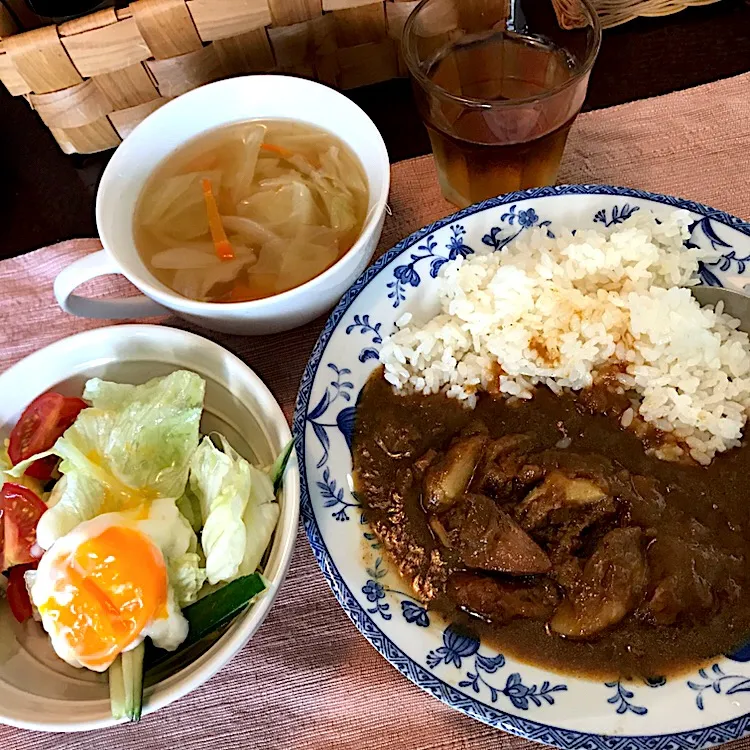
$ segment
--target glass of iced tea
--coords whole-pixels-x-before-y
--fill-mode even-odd
[[[403,56],[410,73],[419,110],[429,133],[444,196],[460,208],[502,193],[554,183],[569,130],[582,105],[590,72],[601,42],[601,28],[595,11],[587,0],[422,0],[407,20],[402,41]]]

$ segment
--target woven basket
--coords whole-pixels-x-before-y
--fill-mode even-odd
[[[397,44],[407,17],[418,0],[174,0],[137,0],[124,9],[105,9],[63,24],[19,32],[4,4],[0,7],[0,80],[13,95],[26,97],[66,153],[90,153],[116,147],[139,122],[166,101],[207,82],[242,73],[276,71],[310,77],[343,89],[375,83],[405,74]],[[605,27],[614,26],[639,16],[663,15],[717,0],[593,0]]]

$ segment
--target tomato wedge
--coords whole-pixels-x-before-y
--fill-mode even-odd
[[[82,409],[88,406],[81,398],[66,397],[54,392],[49,392],[37,397],[24,411],[21,417],[11,432],[8,449],[9,458],[14,465],[36,454],[51,448],[55,442],[72,424]],[[42,480],[49,479],[57,461],[56,457],[51,456],[34,462],[26,471],[27,475]]]
[[[37,523],[42,514],[47,510],[46,504],[32,491],[24,486],[5,482],[0,493],[0,509],[1,507],[4,533],[3,546],[3,570],[22,564],[35,562],[41,555],[41,550],[35,549]]]
[[[24,573],[28,570],[34,570],[37,566],[37,562],[28,564],[15,566],[10,569],[8,577],[8,584],[6,593],[6,597],[12,613],[16,620],[21,624],[32,617],[33,611],[32,606],[25,582],[24,577]]]

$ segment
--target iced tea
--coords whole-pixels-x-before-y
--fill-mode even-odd
[[[595,31],[554,29],[555,13],[538,12],[544,0],[538,0],[522,23],[506,14],[499,20],[485,11],[467,14],[472,4],[486,6],[489,0],[426,0],[416,10],[405,31],[414,38],[405,41],[405,56],[413,77],[416,99],[430,138],[444,197],[462,207],[492,196],[526,188],[554,184],[569,130],[580,109],[587,89],[588,67],[582,72],[582,55],[591,63],[584,47],[598,43]],[[530,20],[535,20],[552,34],[532,33]],[[429,11],[431,3],[436,11],[419,25],[419,11]],[[571,48],[562,44],[568,32],[578,40]],[[495,12],[506,4],[500,0],[491,6]],[[489,29],[477,28],[484,22],[491,24]]]

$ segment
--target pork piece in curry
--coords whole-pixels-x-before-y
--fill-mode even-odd
[[[652,677],[679,673],[736,648],[750,637],[750,568],[746,552],[750,544],[750,454],[746,445],[716,458],[708,468],[664,462],[647,454],[643,443],[609,414],[607,392],[555,395],[541,387],[530,401],[509,401],[484,394],[473,411],[444,396],[397,396],[377,370],[366,385],[358,407],[353,444],[355,484],[370,523],[392,561],[430,609],[522,660],[562,671],[599,677]]]

